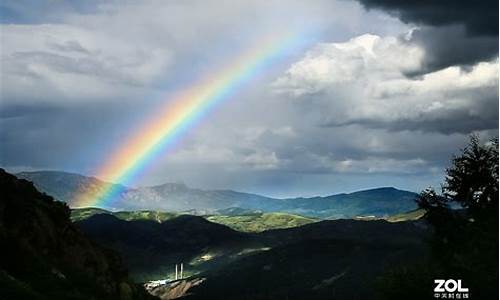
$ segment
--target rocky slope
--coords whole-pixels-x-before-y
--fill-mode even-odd
[[[146,287],[149,293],[158,297],[163,300],[167,300],[176,299],[190,295],[190,290],[204,282],[205,278],[194,278],[190,279],[184,279],[171,282],[153,287]]]
[[[121,262],[120,258],[115,252],[101,248],[85,236],[70,220],[70,210],[64,203],[58,202],[51,197],[41,193],[28,181],[19,179],[0,168],[0,248],[3,252],[0,258],[0,299],[118,299],[122,300],[135,299],[152,299],[142,288],[132,283],[128,278],[127,272]]]

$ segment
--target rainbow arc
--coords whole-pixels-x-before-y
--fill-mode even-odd
[[[178,92],[165,101],[165,105],[157,110],[157,114],[148,119],[136,132],[112,152],[108,159],[97,172],[96,176],[121,185],[110,184],[100,191],[86,192],[79,193],[72,203],[78,207],[92,206],[107,207],[112,207],[122,189],[121,186],[131,184],[146,167],[152,161],[167,150],[178,139],[204,116],[217,104],[233,95],[237,89],[243,86],[258,74],[277,61],[283,58],[290,50],[302,46],[304,42],[303,35],[294,34],[261,41],[255,46],[237,57],[224,68],[194,82],[187,88]]]

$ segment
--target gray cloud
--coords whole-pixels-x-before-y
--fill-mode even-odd
[[[422,69],[407,73],[411,76],[423,74],[451,66],[459,65],[467,68],[478,62],[491,60],[498,56],[498,36],[482,35],[468,35],[464,26],[456,26],[436,27],[424,27],[413,31],[411,40],[409,42],[419,45],[426,50],[425,58]]]
[[[455,97],[468,97],[467,104],[462,103],[458,106],[449,105],[435,110],[418,112],[412,115],[402,115],[393,119],[372,117],[368,116],[364,118],[355,118],[345,121],[326,120],[321,126],[329,127],[333,126],[335,127],[356,124],[369,128],[382,128],[392,131],[402,131],[407,130],[412,131],[435,132],[440,132],[444,134],[450,134],[454,133],[469,134],[475,131],[488,130],[498,128],[498,96],[497,89],[493,88],[485,88],[481,89],[473,89]]]
[[[190,83],[199,76],[213,75],[236,54],[272,31],[281,32],[308,28],[317,34],[318,44],[305,53],[297,50],[281,63],[274,65],[212,110],[176,142],[172,148],[158,156],[136,184],[141,185],[181,180],[194,187],[229,188],[278,196],[316,195],[387,185],[416,190],[438,182],[451,153],[464,145],[469,131],[478,131],[487,138],[497,133],[492,124],[498,118],[495,100],[498,77],[494,59],[463,70],[456,67],[440,71],[431,71],[460,59],[465,64],[478,58],[467,58],[474,52],[464,49],[451,60],[439,65],[442,54],[433,59],[425,43],[435,46],[437,42],[425,40],[425,30],[438,30],[433,24],[424,24],[409,37],[399,36],[411,27],[381,11],[367,11],[356,1],[317,0],[313,2],[293,1],[256,1],[203,1],[88,2],[84,8],[68,6],[40,8],[12,1],[3,6],[15,11],[2,27],[2,71],[0,117],[0,165],[13,169],[56,169],[91,174],[145,121],[167,101],[171,92]],[[491,35],[475,35],[463,24],[447,23],[439,30],[454,30],[457,40],[462,37],[477,46],[481,40],[488,47]],[[411,78],[403,76],[426,68],[429,74]]]

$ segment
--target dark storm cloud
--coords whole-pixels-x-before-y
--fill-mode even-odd
[[[477,62],[490,60],[498,55],[498,36],[480,35],[467,35],[463,26],[449,26],[433,28],[428,27],[413,31],[411,42],[418,44],[427,50],[425,55],[424,68],[420,73],[443,68],[454,65],[469,66]]]
[[[395,0],[359,0],[365,7],[369,9],[373,8],[385,10],[398,16],[403,22],[434,26],[435,27],[458,24],[464,24],[468,35],[475,36],[498,36],[498,0],[488,0],[476,1],[468,0],[464,1],[448,0],[407,0],[403,1]]]
[[[467,66],[496,57],[498,53],[498,0],[469,1],[442,0],[438,1],[428,0],[410,0],[406,1],[386,0],[358,0],[368,9],[378,9],[386,11],[396,16],[404,22],[418,25],[423,27],[413,32],[412,41],[426,48],[426,54],[423,69],[415,73],[424,73],[449,66],[458,65]]]

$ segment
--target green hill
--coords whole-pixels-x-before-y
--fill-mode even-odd
[[[295,215],[284,213],[252,213],[254,214],[233,215],[229,216],[225,215],[215,215],[207,216],[206,219],[212,222],[222,224],[239,231],[248,232],[261,232],[266,230],[290,228],[304,225],[319,221],[318,219],[311,218]]]
[[[368,216],[358,216],[353,219],[360,220],[368,221],[379,220],[385,220],[389,222],[415,221],[421,219],[425,216],[426,212],[424,209],[417,209],[406,212],[382,217]]]
[[[404,213],[396,214],[385,218],[387,221],[392,222],[412,221],[421,219],[426,213],[426,211],[422,209],[417,209]]]
[[[209,221],[227,226],[235,230],[245,232],[259,232],[274,229],[281,229],[295,227],[319,221],[318,219],[311,218],[285,213],[269,213],[242,211],[241,214],[221,215],[213,215],[201,216]],[[140,211],[123,211],[113,212],[98,208],[80,208],[71,210],[71,217],[72,221],[76,222],[84,220],[94,215],[103,214],[109,214],[126,221],[141,220],[146,220],[155,221],[160,223],[172,219],[184,214],[180,213],[142,210]]]
[[[235,230],[243,232],[260,232],[275,229],[283,229],[296,227],[320,221],[319,219],[286,213],[265,213],[257,211],[245,210],[238,209],[238,211],[230,210],[220,210],[220,214],[201,216],[211,222],[225,225]],[[148,220],[155,221],[160,223],[177,217],[184,214],[180,213],[157,211],[148,210],[130,211],[123,211],[113,212],[98,208],[80,208],[71,210],[71,220],[75,222],[81,221],[98,214],[109,214],[126,221],[141,220]],[[360,220],[376,220],[383,219],[392,222],[411,221],[420,219],[425,215],[425,211],[421,209],[417,209],[403,213],[393,215],[382,218],[361,216],[354,218]]]
[[[124,211],[112,212],[104,209],[89,207],[91,208],[79,208],[71,210],[71,220],[74,222],[81,221],[91,217],[92,216],[100,214],[107,214],[112,215],[122,220],[128,221],[137,220],[146,220],[155,221],[160,223],[174,218],[181,215],[177,213],[157,211],[142,210],[136,211]]]
[[[71,213],[70,217],[72,222],[80,221],[88,218],[94,215],[101,214],[112,214],[112,212],[103,209],[90,207],[89,208],[73,209],[71,209]]]

